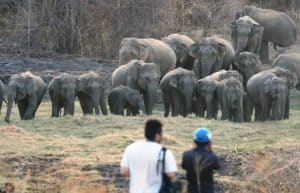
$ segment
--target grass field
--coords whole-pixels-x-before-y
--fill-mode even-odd
[[[128,180],[119,176],[118,171],[118,165],[123,151],[126,146],[136,140],[143,138],[143,127],[146,120],[150,118],[159,118],[164,124],[164,144],[174,152],[178,165],[180,165],[182,152],[192,147],[192,133],[198,126],[205,126],[211,129],[213,133],[214,148],[222,161],[222,169],[216,174],[217,192],[298,192],[300,187],[300,92],[295,92],[292,97],[291,114],[291,119],[279,122],[251,123],[236,124],[225,121],[208,120],[196,118],[192,115],[187,118],[178,117],[172,118],[164,118],[160,107],[158,106],[154,116],[149,117],[145,116],[134,117],[112,116],[83,116],[77,103],[75,117],[50,118],[50,102],[43,102],[34,121],[20,121],[15,107],[10,125],[3,121],[4,116],[2,112],[0,124],[0,188],[6,181],[14,184],[17,192],[126,192]],[[183,171],[181,171],[177,181],[183,182],[182,177]]]

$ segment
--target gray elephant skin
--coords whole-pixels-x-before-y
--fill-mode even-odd
[[[16,74],[12,75],[10,81],[8,85],[7,98],[8,102],[6,115],[4,120],[9,123],[13,105],[14,101],[18,106],[20,116],[22,120],[33,119],[38,108],[47,90],[47,86],[41,78],[35,75],[28,71],[24,73]]]
[[[124,109],[130,109],[130,110],[126,112],[132,112],[133,117],[134,116],[138,115],[140,110],[145,114],[146,114],[145,105],[144,106],[144,101],[139,91],[131,89],[132,88],[123,85],[119,85],[111,91],[108,97],[108,101],[111,113],[114,114],[120,115],[124,115]],[[130,117],[131,114],[126,114]]]
[[[218,83],[217,88],[217,95],[222,114],[221,120],[229,120],[235,122],[243,122],[243,103],[244,89],[242,84],[241,81],[233,77],[229,77],[222,80]]]
[[[75,77],[69,74],[65,73],[64,73],[60,75],[51,80],[48,86],[48,90],[50,98],[52,105],[52,117],[59,117],[61,114],[61,108],[64,108],[64,112],[63,115],[74,115],[75,103],[76,95],[78,91],[78,87],[76,83],[77,82]]]
[[[235,55],[234,50],[230,42],[221,38],[215,36],[211,37],[204,38],[190,47],[190,55],[196,58],[195,59],[193,70],[195,73],[197,78],[200,79],[205,77],[213,73],[222,70],[220,69],[224,69],[228,70],[233,62],[234,60]]]
[[[4,85],[2,81],[0,79],[0,113],[2,108],[3,102],[6,102],[7,104],[7,102],[4,97],[5,93],[4,92]]]
[[[121,46],[119,52],[119,65],[124,65],[134,59],[143,61],[147,63],[154,63],[158,65],[160,69],[160,72],[162,77],[168,72],[174,69],[176,65],[176,55],[172,48],[167,44],[161,41],[156,39],[148,38],[143,39],[131,37],[132,38],[124,38],[121,43]]]
[[[185,35],[177,34],[171,34],[167,36],[163,38],[162,37],[162,41],[168,44],[174,51],[176,55],[177,60],[176,65],[176,67],[181,67],[190,70],[192,70],[194,63],[195,58],[190,55],[189,54],[189,49],[191,45],[195,43],[196,42],[189,37]]]
[[[192,107],[195,85],[196,81],[196,77],[193,71],[187,70],[182,68],[178,68],[172,71],[171,71],[165,75],[161,81],[160,85],[162,92],[164,104],[164,109],[165,111],[164,116],[168,118],[169,114],[170,108],[172,109],[172,116],[176,116],[181,115],[185,117],[192,112]]]
[[[113,72],[112,77],[112,87],[114,88],[120,85],[124,85],[141,92],[143,96],[145,104],[147,115],[152,114],[153,108],[155,104],[157,96],[158,84],[159,80],[161,76],[159,66],[153,63],[146,63],[140,60],[132,60],[127,64],[119,67]]]
[[[295,84],[296,89],[300,90],[300,51],[296,50],[289,50],[291,51],[287,51],[287,52],[280,55],[275,59],[272,65],[272,67],[279,67],[287,69],[294,73],[295,73],[296,85]]]
[[[247,82],[252,76],[260,72],[261,70],[261,62],[259,58],[256,54],[250,52],[244,51],[246,52],[242,52],[237,55],[234,62],[236,67],[236,70],[242,75],[244,80],[243,83],[243,84],[246,89]]]
[[[76,81],[77,81],[78,91],[77,95],[84,115],[90,114],[94,114],[99,115],[100,113],[100,107],[103,115],[107,115],[107,108],[105,100],[104,91],[105,93],[103,82],[100,75],[95,72],[91,71],[90,71],[79,76]]]
[[[277,77],[273,72],[267,72],[263,71],[255,75],[250,78],[247,84],[247,93],[249,97],[250,101],[251,101],[255,108],[255,121],[266,121],[267,119],[276,120],[280,120],[284,118],[287,96],[288,91],[287,90],[286,81],[282,78]],[[248,117],[251,117],[252,111],[250,111],[251,113]]]
[[[236,55],[244,51],[248,51],[256,54],[259,55],[262,39],[263,31],[263,27],[261,26],[249,16],[244,16],[235,21],[231,23],[231,35],[233,43],[233,46],[235,50]]]
[[[221,70],[210,75],[197,81],[195,87],[195,97],[196,115],[200,116],[201,117],[205,117],[205,111],[206,113],[206,118],[209,119],[217,119],[218,107],[218,102],[216,90],[219,80],[220,76],[227,72],[226,70]]]
[[[277,45],[281,47],[287,47],[292,45],[296,43],[297,37],[297,27],[295,22],[285,13],[272,10],[268,9],[264,9],[258,8],[254,6],[245,6],[242,11],[242,16],[249,16],[262,26],[264,28],[264,32],[262,38],[262,42],[260,52],[260,60],[264,63],[269,61],[268,42],[273,42],[275,48]]]

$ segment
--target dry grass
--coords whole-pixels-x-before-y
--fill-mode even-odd
[[[227,192],[292,192],[299,187],[299,171],[300,123],[299,92],[292,97],[292,115],[290,120],[275,122],[237,124],[224,121],[207,120],[196,118],[192,115],[187,118],[178,117],[174,118],[162,118],[161,106],[157,106],[155,114],[150,117],[142,116],[138,117],[106,116],[89,116],[83,117],[77,104],[75,117],[50,118],[50,102],[44,102],[38,112],[35,121],[20,121],[15,108],[12,118],[12,124],[8,125],[1,120],[0,125],[0,186],[6,182],[14,182],[17,192],[117,192],[126,190],[127,181],[119,176],[117,167],[124,149],[127,145],[143,137],[143,123],[150,118],[158,118],[163,121],[165,138],[164,144],[174,151],[177,161],[180,165],[181,155],[184,150],[192,147],[192,139],[191,135],[195,128],[202,126],[210,127],[214,135],[214,150],[225,159],[223,168],[217,178],[218,187]]]

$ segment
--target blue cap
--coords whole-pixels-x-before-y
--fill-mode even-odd
[[[212,135],[210,131],[206,128],[200,127],[202,128],[199,128],[195,131],[194,136],[194,140],[198,142],[202,142],[205,143],[210,141],[212,137]]]

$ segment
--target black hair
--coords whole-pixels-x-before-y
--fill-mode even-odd
[[[150,141],[154,141],[155,139],[156,134],[161,134],[162,132],[162,126],[163,126],[161,122],[159,120],[153,119],[151,119],[147,121],[145,125],[145,131],[144,129],[145,138]]]
[[[194,139],[194,143],[195,143],[197,147],[203,147],[207,146],[210,142],[211,141],[205,142],[199,142],[195,140]]]

